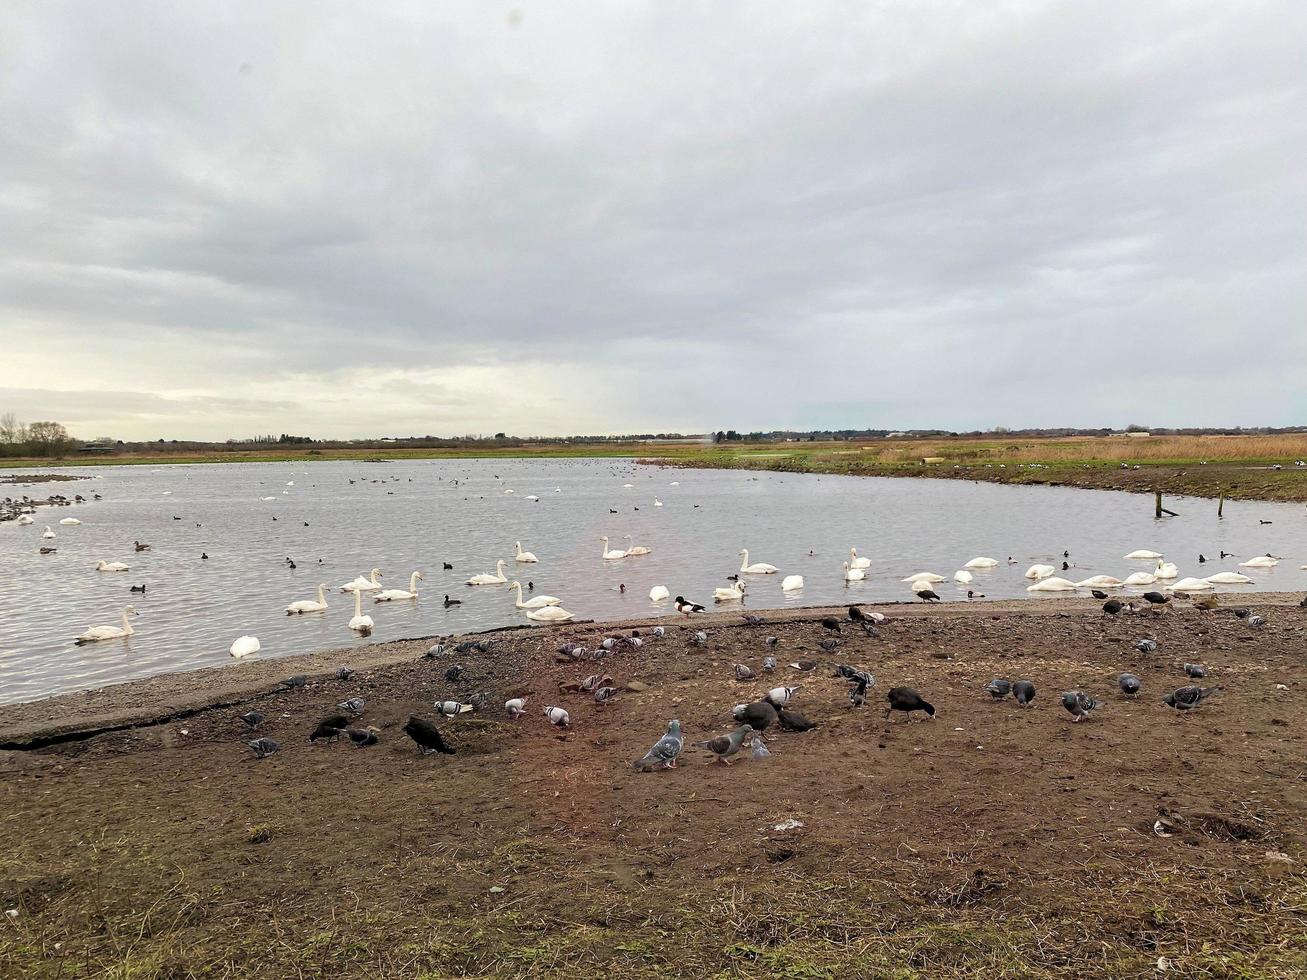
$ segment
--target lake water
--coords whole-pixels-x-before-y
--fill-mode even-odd
[[[1027,596],[1024,570],[1034,561],[1060,565],[1064,548],[1071,552],[1073,582],[1100,573],[1123,577],[1148,565],[1121,559],[1139,547],[1163,552],[1188,576],[1235,569],[1236,559],[1197,565],[1197,555],[1274,553],[1286,559],[1273,571],[1247,570],[1257,584],[1219,591],[1303,589],[1307,584],[1307,523],[1302,505],[1226,502],[1224,520],[1217,521],[1215,501],[1167,498],[1180,517],[1154,521],[1151,498],[1110,492],[928,480],[811,476],[637,466],[627,460],[590,459],[284,463],[78,469],[89,481],[4,487],[4,495],[101,494],[104,499],[66,508],[39,508],[34,526],[0,525],[0,704],[155,674],[230,663],[231,641],[245,633],[261,639],[261,658],[526,622],[507,586],[467,587],[463,581],[507,558],[506,574],[557,597],[580,619],[675,615],[670,602],[651,604],[647,593],[656,584],[711,606],[711,593],[739,568],[738,550],[781,568],[779,575],[753,576],[744,609],[912,598],[901,578],[921,570],[949,576],[977,554],[1004,562],[991,572],[977,571],[972,588],[991,598]],[[420,600],[365,606],[377,626],[366,640],[347,629],[354,601],[338,587],[377,566],[386,588],[407,588],[410,571],[423,570]],[[71,640],[90,626],[116,624],[128,602],[137,608],[134,637],[75,647]],[[288,618],[283,609],[291,601],[313,598],[319,581],[331,587],[327,612]],[[622,549],[626,534],[654,550],[648,556],[604,562],[600,535]],[[866,582],[844,584],[841,570],[851,545],[873,561]],[[781,593],[781,578],[789,573],[805,576],[802,592]],[[516,540],[541,560],[532,566],[512,562]],[[935,588],[946,601],[965,597],[965,589],[946,581]],[[129,563],[127,573],[97,573],[99,559]],[[53,543],[40,539],[47,521],[58,534]],[[147,584],[146,595],[129,595],[129,584]],[[69,515],[84,521],[74,528],[57,524]],[[54,555],[39,556],[41,544],[58,547]],[[444,608],[445,592],[463,604]],[[138,538],[153,549],[135,554]]]

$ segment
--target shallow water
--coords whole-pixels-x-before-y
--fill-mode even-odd
[[[1180,517],[1155,521],[1151,498],[1112,492],[928,480],[811,476],[636,466],[628,461],[575,459],[235,464],[80,469],[91,480],[4,488],[7,495],[102,494],[104,499],[66,508],[39,508],[35,525],[0,524],[0,704],[155,674],[230,663],[229,646],[242,633],[260,638],[260,658],[526,622],[506,586],[466,587],[464,580],[506,558],[506,574],[557,597],[580,619],[675,614],[670,602],[652,604],[647,593],[656,584],[711,606],[711,592],[739,567],[738,550],[748,546],[751,560],[780,566],[780,575],[752,576],[744,609],[913,598],[900,578],[921,570],[949,576],[977,554],[1004,562],[993,571],[976,571],[972,588],[992,598],[1027,597],[1024,570],[1035,561],[1061,566],[1063,549],[1071,551],[1073,582],[1099,573],[1123,577],[1148,565],[1120,557],[1140,547],[1163,552],[1188,576],[1234,569],[1238,559],[1197,564],[1197,555],[1274,553],[1286,559],[1274,570],[1246,570],[1256,584],[1221,588],[1222,593],[1307,588],[1307,525],[1301,505],[1227,502],[1220,522],[1214,500],[1167,498]],[[347,629],[354,598],[335,590],[377,565],[386,588],[405,588],[414,568],[425,574],[418,601],[364,605],[377,626],[366,640]],[[116,624],[128,602],[138,609],[133,638],[74,647],[72,640],[90,625]],[[873,561],[866,581],[844,585],[841,566],[851,545]],[[326,613],[287,617],[286,604],[314,597],[319,581],[331,588]],[[653,554],[621,561],[602,560],[600,537],[621,549],[628,533]],[[37,555],[46,522],[57,532],[55,555]],[[516,539],[541,559],[532,566],[512,562]],[[132,571],[114,574],[93,571],[96,560],[125,561]],[[787,574],[804,575],[804,590],[782,594],[780,580]],[[965,598],[965,588],[946,582],[935,587],[945,601]],[[145,597],[129,595],[129,584],[147,584]],[[59,526],[66,515],[82,519],[80,527]],[[445,592],[463,604],[444,608]],[[134,553],[137,538],[153,548]]]

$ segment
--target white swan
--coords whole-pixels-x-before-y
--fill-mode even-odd
[[[1206,577],[1206,581],[1215,584],[1245,584],[1252,583],[1254,579],[1240,573],[1227,571],[1219,573]]]
[[[1202,579],[1190,577],[1181,580],[1170,587],[1172,591],[1181,592],[1205,591],[1214,589],[1214,585]]]
[[[1072,591],[1076,590],[1076,585],[1068,580],[1054,576],[1048,576],[1026,588],[1028,592],[1053,592]]]
[[[1124,583],[1119,579],[1112,576],[1100,574],[1091,577],[1076,583],[1078,588],[1087,589],[1097,588],[1099,589],[1116,588],[1121,587]]]
[[[1178,577],[1178,567],[1173,563],[1165,562],[1161,559],[1158,559],[1155,574],[1157,579],[1164,580],[1174,579]]]
[[[932,572],[919,572],[900,580],[905,583],[927,583],[932,584],[945,581],[944,577]]]
[[[784,578],[781,584],[781,589],[786,592],[799,591],[804,588],[804,579],[802,575],[789,575]]]
[[[129,566],[122,562],[108,562],[101,560],[95,565],[96,571],[105,572],[122,572],[129,571]]]
[[[972,573],[964,569],[961,569],[955,572],[953,578],[955,582],[962,584],[969,584],[973,582],[974,578]]]
[[[1239,563],[1240,567],[1263,568],[1274,568],[1278,563],[1278,559],[1272,557],[1268,555],[1264,555],[1255,557],[1243,562]]]
[[[1031,579],[1042,579],[1053,575],[1055,570],[1053,566],[1045,564],[1033,564],[1025,573],[1025,577]]]
[[[526,496],[526,500],[534,501],[538,501],[540,499],[538,495],[530,495]]]
[[[504,495],[512,495],[516,492],[512,489],[506,489],[503,491]]]
[[[1123,557],[1127,560],[1155,560],[1163,557],[1163,555],[1154,551],[1142,549],[1131,552]]]
[[[103,625],[89,628],[74,641],[76,645],[83,645],[89,643],[112,639],[125,638],[133,635],[134,631],[128,619],[128,615],[139,615],[133,606],[128,605],[122,613],[122,627]]]
[[[520,582],[513,581],[509,587],[516,592],[515,607],[525,609],[533,609],[559,605],[562,600],[556,597],[545,595],[537,595],[525,602],[522,601],[522,587]]]
[[[503,572],[504,560],[497,560],[496,566],[496,570],[495,574],[481,573],[473,576],[467,580],[466,584],[473,586],[504,584],[508,581]]]
[[[22,514],[17,519],[16,524],[23,526],[34,524],[34,519],[28,514]]]
[[[965,564],[963,568],[975,569],[996,567],[999,563],[995,559],[981,556],[972,559]]]
[[[348,623],[348,628],[363,634],[370,633],[373,628],[374,623],[371,617],[363,614],[361,604],[361,591],[355,591],[355,613]]]
[[[848,561],[843,563],[844,577],[844,581],[860,581],[865,579],[865,573],[863,569],[852,569]]]
[[[553,623],[564,622],[574,618],[573,614],[556,605],[552,605],[537,609],[528,610],[526,614],[529,619],[540,622]]]
[[[377,580],[383,576],[379,568],[372,568],[369,577],[359,576],[354,580],[340,587],[341,592],[377,591],[381,589],[381,584]]]
[[[1124,580],[1123,585],[1128,587],[1148,585],[1154,584],[1157,580],[1153,573],[1145,572],[1136,572],[1131,574]]]
[[[515,561],[525,563],[533,563],[538,562],[538,558],[531,552],[527,552],[522,550],[521,542],[519,540],[516,544],[516,550]]]
[[[286,607],[286,614],[291,615],[322,611],[328,608],[324,593],[325,584],[318,584],[317,600],[302,600],[294,602]]]
[[[663,502],[659,498],[655,497],[654,500],[654,507],[663,507]]]
[[[728,588],[723,588],[719,587],[714,589],[713,596],[715,602],[742,601],[745,596],[745,581],[741,580],[734,583],[732,587]]]
[[[606,560],[617,560],[627,558],[627,552],[624,550],[608,549],[609,538],[605,536],[601,538],[603,545],[602,557]]]
[[[246,635],[236,638],[229,650],[230,655],[235,658],[241,658],[252,655],[261,649],[261,645],[257,637]]]
[[[748,549],[742,549],[739,553],[741,557],[741,565],[739,571],[752,574],[771,574],[776,573],[780,570],[775,566],[765,563],[755,563],[750,565],[748,560],[749,554]]]
[[[651,553],[652,549],[645,546],[637,546],[629,543],[633,540],[632,535],[625,535],[624,537],[628,544],[626,551],[626,555],[630,557],[646,555]]]
[[[870,567],[871,563],[870,559],[863,557],[857,555],[856,547],[850,547],[850,567],[857,569],[866,569]]]
[[[411,575],[408,590],[395,589],[385,590],[378,593],[374,601],[379,602],[400,601],[418,598],[417,582],[424,579],[420,571],[414,571]]]
[[[66,526],[74,526],[79,525],[82,523],[79,519],[70,517],[60,520],[59,524]]]
[[[41,537],[44,539],[53,539],[57,536],[47,524]]]
[[[650,590],[649,599],[654,602],[660,602],[670,598],[670,590],[665,586],[659,585],[654,587]]]

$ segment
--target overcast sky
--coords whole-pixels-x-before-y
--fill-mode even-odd
[[[80,436],[224,438],[281,431],[327,437],[508,431],[518,434],[763,428],[1307,423],[1307,3],[1277,2],[632,3],[74,2],[10,0],[0,30],[0,412],[62,420]]]

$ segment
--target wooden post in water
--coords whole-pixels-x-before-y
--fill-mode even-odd
[[[1218,518],[1223,518],[1223,507],[1225,496],[1225,492],[1224,488],[1221,488],[1219,496],[1218,507]]]
[[[1159,519],[1163,516],[1162,499],[1162,493],[1160,489],[1155,487],[1155,518]]]

